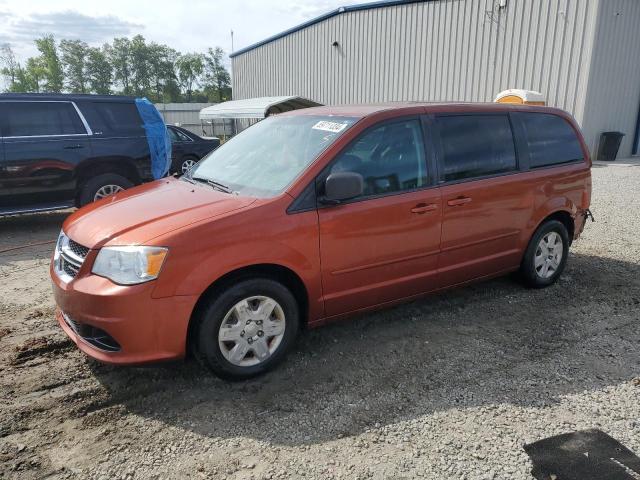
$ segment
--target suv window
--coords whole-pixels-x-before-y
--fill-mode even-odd
[[[87,134],[87,132],[77,112],[72,104],[68,102],[2,102],[2,108],[6,129],[5,136],[41,136]]]
[[[583,159],[584,155],[581,146],[574,130],[565,119],[557,115],[540,113],[517,113],[524,127],[529,154],[531,168],[560,164]]]
[[[349,147],[341,153],[331,168],[331,172],[349,171],[361,174],[364,179],[364,189],[363,196],[377,195],[415,189],[427,184],[426,164],[421,122],[417,119],[403,121],[388,123],[365,132]]]
[[[97,119],[95,120],[99,127],[94,128],[97,130],[101,130],[106,134],[118,134],[141,135],[144,133],[143,124],[136,106],[133,102],[122,103],[114,102],[94,102],[93,105]]]
[[[437,117],[437,124],[439,128],[444,158],[444,181],[450,181],[479,177],[512,171],[517,169],[516,153],[509,119],[507,115],[458,115]]]

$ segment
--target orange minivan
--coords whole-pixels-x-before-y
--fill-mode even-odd
[[[302,327],[314,327],[351,314],[412,299],[425,294],[516,271],[529,287],[545,287],[555,282],[563,271],[572,241],[580,235],[589,212],[591,186],[590,159],[578,126],[567,112],[547,107],[498,104],[390,104],[309,108],[272,116],[250,127],[201,160],[181,178],[168,178],[121,192],[78,210],[65,221],[50,264],[59,324],[83,352],[103,362],[133,364],[180,358],[190,351],[218,375],[238,380],[264,372],[282,360]]]

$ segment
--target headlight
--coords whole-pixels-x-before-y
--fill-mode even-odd
[[[139,246],[117,246],[115,247],[102,247],[98,254],[92,269],[92,273],[109,279],[118,284],[127,285],[137,284],[157,279],[169,249],[161,247]]]

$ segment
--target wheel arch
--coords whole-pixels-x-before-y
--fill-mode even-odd
[[[84,182],[91,178],[104,173],[112,173],[122,175],[133,183],[137,185],[141,183],[140,175],[131,159],[124,157],[110,157],[106,158],[96,158],[87,160],[79,164],[76,169],[76,177],[79,191]]]
[[[291,291],[298,304],[300,313],[300,327],[304,328],[308,323],[309,301],[307,288],[298,274],[289,268],[282,265],[269,263],[250,265],[238,268],[223,275],[211,283],[198,298],[192,312],[187,330],[186,351],[190,352],[196,329],[198,316],[208,301],[233,283],[246,278],[268,278],[280,282]]]
[[[569,244],[572,244],[575,231],[575,224],[574,217],[571,212],[567,210],[561,209],[562,210],[557,210],[549,214],[540,221],[535,227],[530,236],[530,240],[535,233],[542,225],[548,221],[552,220],[556,220],[560,222],[564,225],[567,230],[569,238]]]

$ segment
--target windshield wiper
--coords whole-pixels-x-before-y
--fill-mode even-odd
[[[221,183],[207,178],[199,177],[194,177],[190,176],[191,181],[197,181],[206,183],[214,188],[219,190],[225,193],[229,193],[229,194],[233,193],[233,190],[232,190],[227,186]]]

